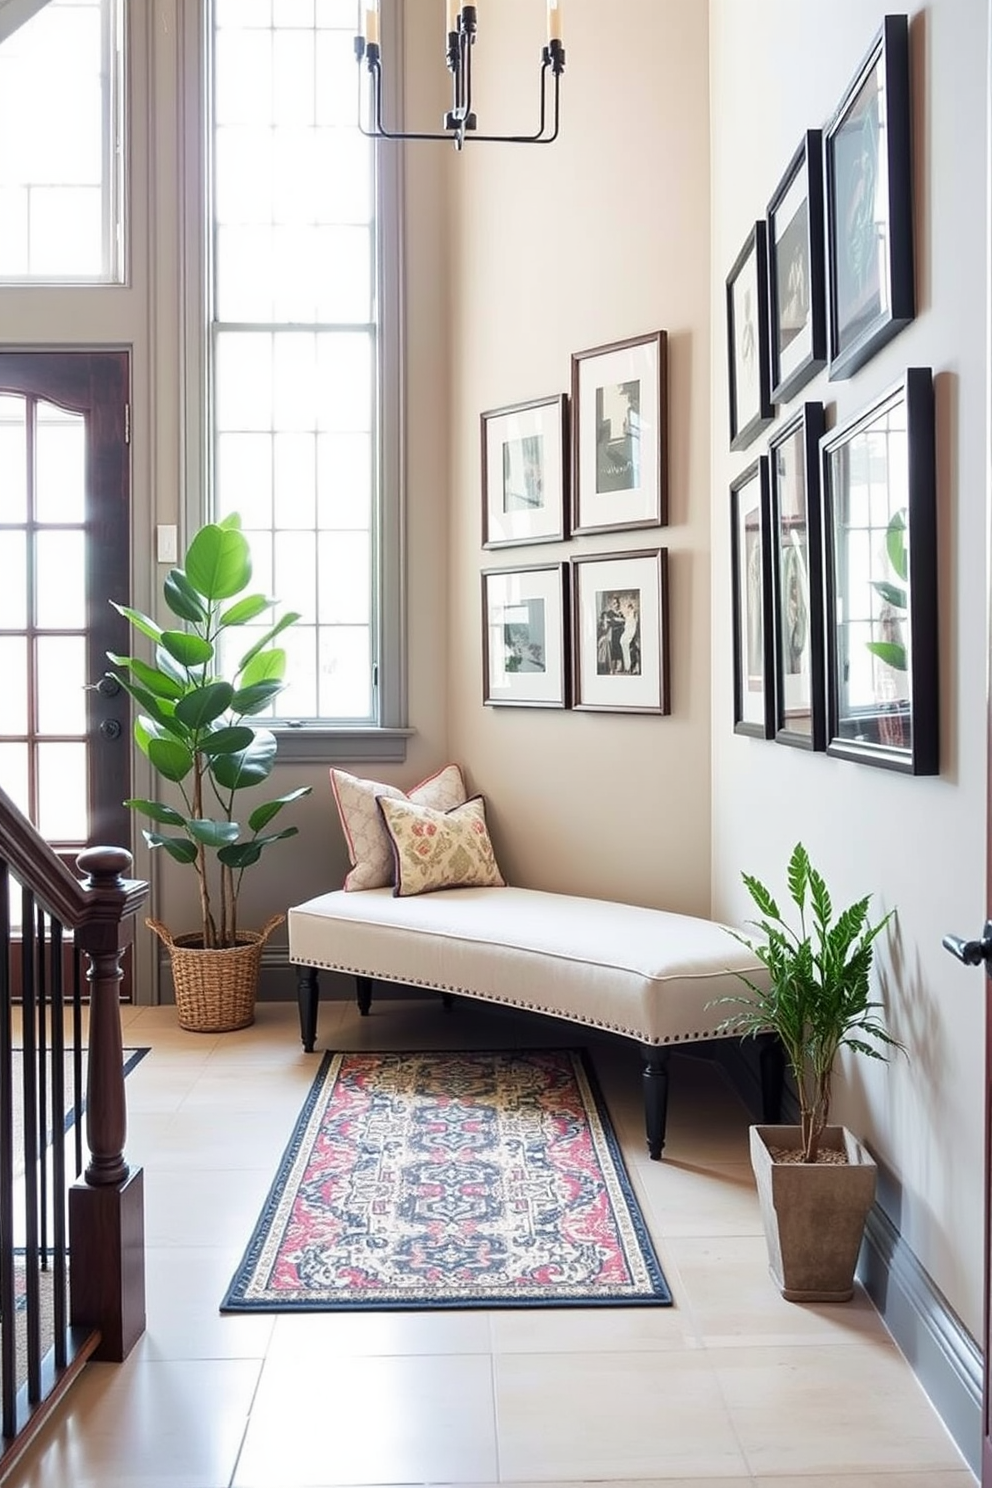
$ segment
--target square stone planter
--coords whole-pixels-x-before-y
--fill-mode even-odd
[[[875,1195],[876,1165],[860,1142],[843,1127],[826,1127],[820,1146],[845,1151],[847,1163],[787,1163],[774,1161],[768,1146],[786,1149],[801,1147],[800,1127],[755,1125],[750,1128],[750,1150],[765,1230],[771,1274],[785,1299],[797,1302],[848,1301],[853,1295],[855,1271],[866,1219]]]

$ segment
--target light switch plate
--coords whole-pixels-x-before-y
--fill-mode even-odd
[[[159,524],[156,529],[157,541],[157,562],[175,564],[178,559],[178,529],[176,525],[169,525]]]

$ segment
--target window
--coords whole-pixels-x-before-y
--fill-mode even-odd
[[[122,117],[123,77],[121,0],[42,0],[0,8],[0,282],[123,282],[123,184]]]
[[[214,0],[212,14],[210,400],[213,511],[220,517],[238,511],[252,549],[256,583],[302,617],[286,636],[288,686],[277,703],[286,724],[376,728],[399,721],[381,684],[385,629],[377,598],[388,524],[378,499],[382,416],[382,294],[379,286],[380,198],[374,149],[358,130],[353,0]]]

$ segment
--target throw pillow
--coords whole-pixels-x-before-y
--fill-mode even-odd
[[[398,800],[408,800],[443,811],[463,803],[468,795],[459,765],[449,764],[416,786],[408,793],[388,784],[360,778],[338,769],[330,768],[330,780],[348,849],[351,868],[343,883],[346,890],[365,890],[394,884],[394,864],[392,847],[375,804],[379,795]]]
[[[395,896],[409,896],[449,888],[491,886],[504,886],[505,882],[498,868],[486,823],[483,797],[476,796],[446,812],[382,796],[376,803],[392,843],[395,862]]]

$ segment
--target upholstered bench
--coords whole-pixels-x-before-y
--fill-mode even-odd
[[[723,925],[697,917],[599,900],[513,887],[458,888],[401,898],[388,886],[359,892],[333,891],[289,909],[289,959],[297,966],[301,1035],[305,1050],[312,1051],[316,1040],[319,968],[355,975],[360,1012],[370,1012],[373,980],[436,989],[450,1002],[451,993],[546,1015],[634,1039],[642,1046],[648,1148],[652,1158],[660,1158],[665,1136],[669,1055],[673,1046],[726,1036],[718,1026],[733,1009],[711,1005],[715,999],[743,991],[735,972],[761,977],[760,963]],[[778,1044],[764,1039],[761,1054],[764,1120],[778,1121],[784,1066]]]

